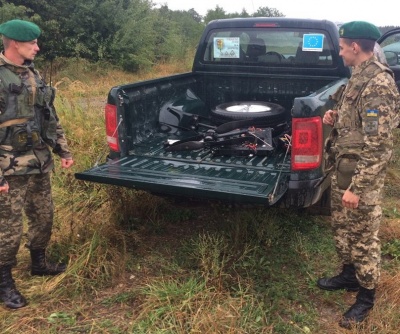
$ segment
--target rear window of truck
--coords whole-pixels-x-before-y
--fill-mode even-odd
[[[235,30],[231,28],[229,30],[219,29],[212,30],[208,35],[203,60],[205,63],[238,64],[251,63],[254,65],[292,67],[333,67],[336,58],[329,35],[325,34],[324,31],[315,30],[280,28],[244,28]]]

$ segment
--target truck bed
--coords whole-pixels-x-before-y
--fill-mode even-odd
[[[290,169],[290,160],[283,150],[272,157],[268,156],[241,157],[227,156],[215,156],[207,149],[177,152],[165,152],[164,143],[171,136],[165,135],[153,138],[144,146],[136,145],[135,154],[95,167],[87,171],[75,174],[78,179],[147,190],[153,193],[168,194],[187,197],[199,197],[207,199],[221,199],[235,202],[271,205],[275,203],[285,192]]]
[[[232,202],[273,205],[282,200],[286,206],[307,207],[315,203],[326,188],[321,186],[324,180],[322,149],[323,140],[321,117],[329,97],[349,74],[338,54],[338,32],[335,23],[322,20],[297,20],[281,18],[248,18],[248,19],[216,20],[208,24],[200,40],[191,72],[113,87],[109,92],[106,109],[106,131],[110,152],[108,162],[75,175],[78,179],[134,188],[156,194],[220,200]],[[262,119],[255,112],[248,115],[221,106],[248,101],[271,106],[264,119],[268,124],[245,124],[249,127],[273,129],[273,140],[281,140],[281,124],[288,130],[284,133],[290,142],[276,146],[271,154],[267,154],[260,143],[246,142],[236,151],[227,145],[224,149],[210,149],[209,143],[202,145],[196,139],[194,145],[178,150],[167,150],[165,143],[172,140],[182,141],[191,136],[203,136],[207,128],[216,129],[230,121]],[[310,38],[318,43],[310,46]],[[259,150],[254,155],[253,145]],[[242,127],[230,129],[242,131]],[[294,145],[290,146],[292,137]]]

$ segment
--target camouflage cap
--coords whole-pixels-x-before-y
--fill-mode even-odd
[[[6,22],[0,25],[0,34],[10,39],[23,42],[31,41],[36,39],[40,36],[41,32],[40,28],[35,24],[31,22],[17,19],[15,19]]]
[[[339,29],[339,35],[341,38],[358,39],[365,39],[372,40],[376,41],[381,35],[379,29],[374,25],[370,23],[363,21],[353,21],[343,24]]]

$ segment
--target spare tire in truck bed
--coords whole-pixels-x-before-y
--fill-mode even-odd
[[[218,105],[210,111],[214,117],[219,120],[241,120],[252,119],[256,121],[261,121],[264,123],[271,123],[271,126],[283,121],[286,117],[285,113],[285,109],[281,106],[277,104],[269,102],[257,101],[235,101]]]

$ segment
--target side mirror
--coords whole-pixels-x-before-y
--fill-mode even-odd
[[[389,66],[394,66],[399,64],[399,57],[397,53],[392,51],[385,51],[384,54],[386,58],[386,60]]]

